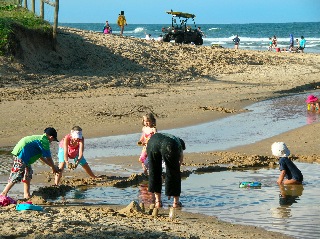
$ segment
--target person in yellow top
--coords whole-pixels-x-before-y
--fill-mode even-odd
[[[120,33],[121,37],[123,34],[125,24],[126,26],[127,24],[126,19],[124,15],[124,11],[121,11],[121,12],[118,17],[117,24],[120,28]]]

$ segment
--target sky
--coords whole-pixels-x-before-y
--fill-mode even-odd
[[[124,11],[128,24],[161,24],[171,22],[171,17],[165,12],[171,10],[192,13],[196,15],[196,23],[201,24],[227,24],[238,23],[242,24],[249,23],[275,23],[298,22],[320,22],[320,0],[59,0],[59,23],[103,23],[107,20],[111,23],[116,23],[117,17],[120,11]]]

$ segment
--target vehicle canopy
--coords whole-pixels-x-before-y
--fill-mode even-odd
[[[176,12],[175,10],[175,12],[171,10],[172,11],[167,11],[166,13],[170,14],[177,17],[190,18],[194,18],[197,17],[193,14],[181,12]]]

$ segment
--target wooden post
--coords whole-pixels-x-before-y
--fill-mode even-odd
[[[40,1],[40,15],[41,19],[44,19],[44,2],[41,0]]]
[[[27,4],[27,0],[24,0],[24,8],[27,8],[29,6]]]
[[[59,4],[59,0],[56,0],[55,6],[54,17],[53,33],[53,41],[54,45],[53,46],[54,50],[56,50],[57,40],[57,36],[58,20]]]
[[[35,0],[32,0],[31,9],[34,14],[35,12]]]

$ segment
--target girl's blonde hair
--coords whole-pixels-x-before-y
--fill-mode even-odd
[[[152,127],[156,127],[156,120],[153,114],[152,113],[148,113],[144,115],[142,119],[142,125],[144,125],[144,123],[145,119],[149,121],[151,123],[150,126]]]

